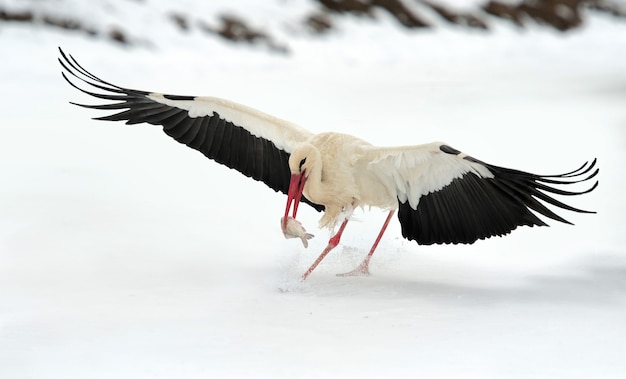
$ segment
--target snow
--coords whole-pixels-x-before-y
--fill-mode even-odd
[[[0,378],[196,378],[219,377],[300,378],[332,377],[465,378],[623,378],[626,374],[626,233],[626,183],[623,166],[626,161],[626,76],[624,56],[626,29],[609,17],[594,15],[583,29],[564,35],[544,29],[519,31],[501,24],[494,33],[475,33],[453,28],[407,33],[391,22],[370,23],[356,18],[343,21],[339,32],[317,39],[298,33],[289,36],[290,55],[271,54],[265,48],[236,46],[197,34],[182,36],[145,21],[134,2],[108,3],[134,9],[125,15],[159,42],[155,47],[128,49],[83,36],[42,28],[0,23],[0,39],[5,55],[0,64],[2,107],[0,154]],[[566,200],[576,206],[597,211],[596,215],[564,214],[575,226],[552,224],[550,228],[523,228],[507,236],[464,246],[418,246],[401,238],[398,222],[393,221],[372,261],[372,277],[335,277],[355,267],[366,254],[386,214],[378,210],[358,212],[344,234],[343,242],[303,284],[298,279],[323,248],[330,233],[316,228],[319,214],[304,206],[300,209],[304,226],[316,236],[305,250],[299,240],[285,240],[278,229],[286,198],[172,141],[155,127],[91,121],[99,113],[67,104],[92,101],[67,85],[60,76],[57,45],[73,55],[88,69],[108,80],[126,86],[169,93],[225,97],[297,123],[315,132],[333,130],[350,133],[380,145],[416,144],[439,140],[489,163],[541,173],[558,173],[575,169],[586,160],[599,158],[600,186],[591,194]],[[283,2],[302,10],[305,2]],[[151,1],[160,10],[168,3]],[[266,6],[268,16],[277,5]]]

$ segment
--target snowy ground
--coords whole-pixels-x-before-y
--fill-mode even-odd
[[[79,36],[15,26],[0,28],[0,93],[3,99],[0,144],[0,378],[127,378],[292,377],[505,378],[622,378],[626,376],[626,182],[623,165],[626,161],[626,27],[597,16],[584,29],[564,36],[547,30],[519,32],[503,27],[494,35],[450,29],[411,34],[387,25],[358,26],[359,19],[325,40],[295,39],[291,57],[270,55],[263,49],[235,47],[202,38],[202,49],[194,49],[194,39],[167,39],[159,48],[129,50]],[[342,248],[330,255],[304,284],[297,279],[325,245],[329,232],[315,228],[319,214],[303,207],[303,224],[317,236],[306,251],[297,240],[284,240],[278,226],[285,198],[169,139],[157,128],[90,121],[96,112],[72,107],[67,101],[90,102],[62,81],[55,47],[61,46],[93,72],[121,85],[164,92],[226,97],[296,122],[314,131],[341,130],[381,145],[412,144],[441,140],[486,162],[542,173],[571,171],[594,156],[600,160],[600,187],[590,195],[566,200],[579,207],[598,211],[597,215],[565,214],[576,225],[516,230],[512,235],[467,246],[419,246],[401,239],[397,221],[390,227],[372,263],[372,277],[341,278],[334,275],[354,267],[367,251],[385,215],[377,210],[356,213],[361,222],[349,223]]]

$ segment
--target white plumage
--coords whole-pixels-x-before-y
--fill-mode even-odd
[[[421,196],[441,190],[453,180],[471,172],[483,178],[492,178],[493,174],[483,165],[464,159],[468,155],[462,154],[455,155],[444,153],[439,147],[448,145],[442,142],[437,142],[422,145],[391,148],[372,148],[367,157],[370,162],[367,167],[376,174],[383,181],[393,181],[395,185],[394,197],[403,203],[408,200],[411,208],[416,209]]]
[[[319,226],[333,228],[340,222],[339,230],[330,240],[327,247],[304,275],[304,280],[331,249],[338,244],[352,210],[360,206],[380,207],[390,212],[364,263],[348,274],[369,274],[369,261],[392,216],[397,210],[403,236],[420,244],[447,243],[472,243],[479,239],[506,234],[520,226],[546,225],[535,213],[562,222],[568,222],[548,208],[547,204],[571,211],[590,213],[567,205],[553,198],[550,194],[571,196],[591,192],[597,185],[597,181],[585,191],[568,191],[554,187],[587,181],[597,175],[596,161],[582,165],[579,169],[560,175],[538,175],[491,165],[467,155],[441,142],[399,147],[378,147],[350,135],[329,132],[314,134],[292,123],[239,104],[219,98],[169,95],[123,88],[100,79],[83,68],[71,57],[61,52],[60,62],[65,71],[100,92],[91,92],[76,85],[63,73],[64,78],[74,87],[91,96],[110,101],[100,105],[79,105],[90,108],[118,112],[96,119],[161,125],[166,134],[218,162],[266,184],[272,189],[288,194],[282,227],[286,236],[293,237],[286,228],[289,217],[296,218],[299,203],[303,201],[324,213]]]
[[[295,124],[249,107],[216,97],[195,97],[191,100],[181,100],[167,99],[164,94],[151,93],[147,97],[158,103],[180,109],[187,110],[190,118],[199,118],[219,114],[222,118],[231,122],[235,125],[246,125],[245,129],[254,136],[270,140],[280,149],[291,151],[301,142],[312,136],[311,132]]]

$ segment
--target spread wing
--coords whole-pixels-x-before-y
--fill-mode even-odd
[[[71,104],[93,109],[115,111],[115,114],[94,118],[98,120],[117,121],[124,121],[128,124],[146,123],[162,126],[165,133],[179,142],[199,151],[207,157],[265,184],[274,190],[284,193],[288,191],[290,172],[288,164],[289,155],[298,144],[309,138],[313,134],[294,124],[242,105],[219,98],[170,95],[124,88],[105,81],[87,71],[71,56],[59,49],[61,55],[59,61],[65,70],[62,74],[66,81],[75,88],[88,95],[110,102],[98,105]],[[66,72],[87,86],[90,90],[80,87],[72,81]],[[308,203],[320,212],[324,206],[313,204],[303,197],[302,201]]]
[[[555,199],[552,195],[574,196],[590,192],[598,186],[597,180],[591,187],[581,191],[568,191],[555,186],[570,185],[590,180],[598,174],[599,169],[595,168],[596,160],[586,163],[577,170],[559,175],[540,175],[491,165],[476,159],[442,143],[432,143],[418,146],[394,148],[376,148],[369,153],[371,160],[369,169],[382,180],[388,181],[395,192],[399,205],[398,214],[403,236],[420,244],[468,243],[498,235],[505,235],[519,226],[547,226],[534,212],[565,224],[569,222],[549,209],[546,205],[581,213],[596,213],[575,208]]]

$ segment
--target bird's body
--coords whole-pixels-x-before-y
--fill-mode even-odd
[[[123,120],[128,124],[145,123],[161,125],[165,133],[210,158],[288,195],[282,226],[284,234],[289,217],[295,218],[301,200],[324,213],[320,221],[320,227],[334,228],[340,223],[339,231],[332,237],[323,253],[305,274],[304,279],[339,241],[352,210],[357,207],[378,207],[390,211],[386,221],[365,261],[354,273],[368,273],[368,262],[393,214],[397,211],[403,236],[420,244],[447,243],[472,243],[479,239],[506,234],[520,226],[546,225],[534,212],[561,222],[569,223],[546,207],[544,203],[574,212],[591,213],[566,205],[548,194],[578,195],[592,191],[598,183],[583,191],[566,191],[553,185],[568,185],[592,179],[598,172],[594,161],[571,172],[559,175],[538,175],[491,165],[463,153],[442,142],[398,147],[378,147],[351,135],[329,132],[315,134],[294,124],[242,105],[219,98],[169,95],[123,88],[102,80],[85,70],[72,57],[61,52],[60,62],[67,72],[101,92],[90,92],[78,86],[63,75],[70,84],[86,94],[113,102],[100,105],[78,105],[99,110],[113,110],[117,113],[97,119],[113,121]]]
[[[290,160],[298,163],[306,156],[310,164],[305,163],[309,173],[306,185],[303,191],[304,196],[314,203],[324,205],[325,211],[320,221],[320,227],[333,227],[341,221],[340,216],[348,209],[366,205],[384,208],[392,208],[397,206],[397,202],[386,192],[380,190],[385,186],[380,182],[373,180],[371,175],[358,175],[358,173],[367,173],[365,160],[367,149],[373,147],[368,143],[351,135],[329,132],[325,132],[313,136],[299,146],[292,152]],[[340,158],[341,165],[332,165]],[[331,171],[323,168],[334,167]],[[348,157],[348,160],[340,157]]]
[[[324,205],[325,213],[320,221],[320,227],[333,227],[342,220],[340,216],[346,209],[367,206],[390,210],[397,209],[399,205],[398,198],[405,203],[408,199],[411,207],[416,208],[420,197],[444,188],[451,174],[453,178],[471,171],[478,173],[485,178],[494,176],[484,166],[467,161],[462,160],[464,156],[456,157],[445,153],[440,148],[445,143],[437,142],[428,144],[402,147],[378,147],[351,135],[331,132],[323,132],[312,136],[304,142],[298,145],[291,154],[290,160],[298,163],[306,157],[314,162],[308,168],[308,179],[302,193],[313,203]],[[432,164],[439,164],[439,172],[431,169]]]

